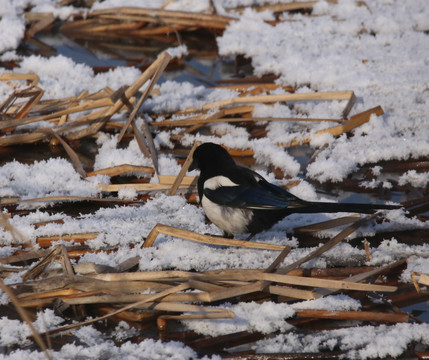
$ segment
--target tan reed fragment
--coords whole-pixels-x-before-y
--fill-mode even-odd
[[[171,184],[159,183],[144,183],[138,184],[140,183],[120,184],[103,184],[99,183],[98,186],[102,191],[109,192],[116,192],[122,189],[128,188],[132,188],[138,191],[149,191],[147,192],[156,191],[167,191],[171,189]],[[193,186],[184,184],[179,186],[180,189],[188,189]]]
[[[149,128],[149,126],[147,122],[147,115],[143,113],[143,118],[142,127],[143,133],[146,139],[147,144],[149,148],[150,155],[155,171],[156,174],[159,175],[158,162],[158,155],[153,138],[152,134]],[[138,130],[136,124],[133,122],[133,127],[137,132]],[[160,77],[160,72],[155,75],[159,74]]]
[[[49,251],[49,253],[40,261],[36,264],[30,269],[22,276],[23,280],[30,280],[34,279],[38,276],[44,271],[46,267],[55,262],[56,258],[61,254],[62,250],[60,245],[57,245]]]
[[[307,318],[313,318],[332,319],[337,320],[356,321],[379,322],[395,323],[402,322],[409,322],[409,314],[405,313],[378,312],[362,311],[339,311],[317,310],[309,310],[296,310],[296,317]]]
[[[191,12],[166,10],[162,9],[122,7],[117,8],[98,10],[88,13],[88,18],[109,15],[124,19],[125,14],[127,21],[131,20],[138,21],[142,19],[146,22],[148,21],[156,23],[160,23],[168,25],[180,25],[188,27],[204,27],[215,28],[223,30],[228,25],[230,21],[236,18],[228,16],[213,15]]]
[[[89,277],[98,279],[106,281],[184,281],[195,277],[196,273],[178,270],[165,270],[163,271],[136,272],[120,273],[111,273],[103,274],[89,275]]]
[[[185,175],[189,168],[193,160],[193,154],[195,150],[200,144],[200,142],[196,141],[190,151],[179,173],[174,181],[170,190],[168,194],[169,196],[175,195],[180,185],[183,182]]]
[[[289,3],[279,4],[272,4],[254,5],[250,7],[259,12],[266,11],[266,10],[274,12],[283,12],[299,10],[311,8],[319,1],[317,0],[311,1],[294,1]],[[236,7],[227,9],[227,11],[232,11],[241,13],[249,6],[240,6]]]
[[[366,259],[368,263],[371,259],[371,254],[369,242],[365,239],[364,238],[363,245],[364,243],[364,248],[366,256]]]
[[[411,275],[411,279],[414,286],[417,292],[420,293],[422,292],[416,277],[421,275],[420,273],[416,272],[412,272]]]
[[[51,246],[53,242],[61,240],[67,241],[71,241],[81,243],[83,243],[89,240],[92,240],[96,238],[101,234],[97,233],[82,233],[80,234],[59,235],[53,236],[44,236],[38,237],[36,241],[40,247],[44,247],[45,248]]]
[[[333,247],[345,239],[349,235],[355,231],[362,225],[368,221],[376,217],[377,214],[373,214],[360,219],[342,231],[333,238],[323,245],[308,255],[289,265],[284,268],[279,269],[276,273],[282,274],[286,274],[292,270],[309,261],[314,258],[319,256]]]
[[[89,197],[69,196],[49,196],[45,197],[30,199],[22,199],[14,197],[15,198],[4,198],[0,199],[0,205],[10,205],[20,203],[42,202],[65,201],[80,201],[103,202],[116,202],[123,203],[124,201],[120,199],[114,198],[93,198]],[[138,202],[140,201],[135,201]]]
[[[169,185],[174,185],[174,184],[177,180],[177,176],[171,175],[158,175],[159,182],[160,184]],[[196,176],[184,176],[181,181],[179,185],[188,186],[195,186],[198,179],[198,177]]]
[[[72,139],[78,139],[82,137],[91,135],[97,133],[105,123],[107,121],[126,104],[130,102],[131,97],[133,97],[137,92],[155,73],[158,67],[169,55],[165,52],[160,55],[142,75],[130,86],[123,92],[123,96],[121,96],[116,100],[114,104],[103,111],[98,117],[97,121],[85,129],[76,131],[72,133],[67,134],[67,138]]]
[[[344,121],[343,124],[333,127],[317,131],[315,134],[318,135],[329,133],[333,136],[338,136],[344,133],[350,132],[352,130],[360,126],[369,121],[372,114],[379,116],[383,115],[384,113],[383,109],[379,106],[373,108],[360,113],[353,116],[348,120]],[[278,144],[284,147],[289,147],[298,145],[310,142],[310,139],[306,139],[302,140],[294,140],[287,144]]]
[[[70,330],[78,327],[87,325],[98,321],[106,319],[112,316],[133,308],[138,307],[146,303],[149,303],[162,298],[169,294],[174,293],[179,291],[183,291],[189,288],[189,284],[185,283],[174,287],[170,287],[169,289],[153,295],[143,300],[138,301],[132,304],[130,304],[100,317],[89,320],[76,324],[69,325],[55,330],[52,332],[47,332],[51,334]]]
[[[86,177],[86,173],[78,156],[74,150],[56,133],[53,129],[51,129],[52,133],[56,139],[58,139],[66,151],[70,158],[75,169],[83,179]]]
[[[18,120],[7,120],[0,124],[0,129],[41,121],[48,121],[54,119],[60,119],[62,116],[101,108],[98,112],[83,116],[73,121],[74,122],[83,122],[88,118],[92,119],[93,117],[97,118],[105,112],[105,108],[113,105],[114,103],[111,97],[105,95],[104,97],[92,99],[91,96],[98,93],[87,95],[87,99],[82,104],[76,103],[77,98],[66,98],[58,100],[52,104],[53,101],[46,101],[45,107],[38,109],[36,105],[34,106],[35,110],[42,111],[49,111],[49,113],[42,115],[26,117]],[[136,100],[132,97],[130,100],[131,103]]]
[[[44,354],[47,359],[53,359],[45,344],[41,336],[34,327],[30,318],[25,309],[21,306],[20,302],[16,297],[9,287],[0,279],[0,287],[3,292],[8,296],[12,303],[15,307],[20,316],[25,322],[30,329],[36,342],[42,350]]]
[[[208,110],[216,108],[220,108],[232,105],[242,104],[257,103],[292,102],[303,101],[317,101],[340,100],[350,100],[355,93],[352,91],[337,91],[333,92],[326,92],[304,93],[293,93],[269,95],[263,95],[243,97],[237,97],[206,104],[201,107],[202,110]],[[191,108],[184,111],[186,113],[191,113],[199,111],[200,109],[196,108]]]
[[[35,21],[25,33],[25,38],[28,39],[32,38],[35,35],[50,25],[54,22],[55,18],[52,12],[40,12],[38,13],[28,12],[24,14],[27,21]]]
[[[143,134],[140,131],[136,124],[134,118],[131,124],[134,135],[135,138],[137,142],[141,152],[143,153],[144,157],[150,158],[151,156],[151,152],[145,142]],[[155,162],[154,161],[154,166],[153,168],[156,173],[158,173],[157,166],[155,166]],[[121,130],[122,132],[125,127],[126,126],[121,126]],[[157,164],[157,159],[156,162]]]
[[[162,315],[157,318],[157,323],[158,331],[165,331],[167,328],[167,320],[178,320],[176,321],[185,320],[210,319],[219,319],[234,318],[235,314],[227,309],[222,311],[213,312],[197,313],[192,314],[172,315]]]
[[[422,285],[429,285],[429,275],[427,274],[420,274],[419,278],[418,283]]]
[[[156,122],[151,122],[151,125],[159,127],[190,126],[203,125],[213,123],[234,123],[238,122],[242,123],[247,122],[257,122],[261,121],[266,122],[275,122],[279,121],[298,122],[332,122],[339,123],[344,120],[337,119],[313,118],[289,118],[267,117],[241,117],[237,118],[215,118],[197,119],[167,120]]]
[[[356,214],[356,215],[347,216],[321,222],[309,225],[294,228],[294,232],[302,233],[307,232],[315,232],[330,229],[338,226],[345,225],[355,222],[356,220],[360,218],[360,214]]]
[[[266,244],[262,243],[230,239],[206,235],[199,234],[194,232],[173,227],[161,224],[157,224],[152,230],[143,243],[142,247],[151,247],[156,239],[159,233],[198,242],[210,245],[214,245],[233,246],[251,248],[257,249],[276,250],[283,250],[284,246],[272,244]]]
[[[313,291],[307,290],[298,289],[294,288],[286,287],[281,286],[269,285],[267,291],[271,294],[276,295],[283,296],[290,299],[291,300],[301,299],[302,300],[310,300],[315,299],[315,295]]]
[[[36,74],[15,73],[14,73],[4,73],[0,74],[0,81],[16,81],[14,80],[21,81],[23,80],[30,81],[32,86],[36,86],[37,84],[40,80],[39,76]]]
[[[89,172],[86,173],[86,176],[89,177],[99,175],[107,175],[111,177],[120,175],[131,172],[141,172],[153,174],[155,170],[151,167],[143,166],[138,166],[127,164],[122,164],[120,165],[112,167],[96,170]]]
[[[16,244],[29,244],[31,243],[27,242],[21,232],[11,224],[7,215],[2,212],[0,212],[0,224],[3,228],[5,230],[10,233],[13,239]]]
[[[135,117],[140,108],[142,104],[146,99],[149,95],[153,87],[159,79],[164,70],[168,63],[171,59],[171,57],[166,51],[160,55],[158,59],[151,64],[151,66],[144,72],[151,73],[150,77],[152,78],[150,82],[143,92],[141,96],[131,113],[126,123],[120,133],[118,137],[118,143],[120,142],[127,129]]]
[[[335,280],[305,277],[287,275],[275,274],[261,273],[254,276],[257,278],[274,282],[294,285],[314,287],[316,288],[321,287],[321,288],[338,289],[362,291],[396,292],[398,288],[395,286],[391,286],[374,284],[370,284],[346,281]]]
[[[353,282],[358,283],[363,281],[367,279],[376,277],[379,275],[391,270],[392,269],[402,265],[407,262],[407,257],[381,267],[376,268],[369,271],[360,273],[343,279],[343,281],[348,282]],[[334,289],[316,289],[315,292],[315,296],[318,298],[332,294],[337,291]]]

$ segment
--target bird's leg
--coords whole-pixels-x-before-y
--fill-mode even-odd
[[[253,238],[255,234],[253,233],[249,235],[245,240],[245,241],[249,241]]]

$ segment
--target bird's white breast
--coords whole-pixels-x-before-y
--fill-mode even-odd
[[[230,234],[246,233],[248,223],[251,221],[253,214],[251,210],[235,208],[219,205],[213,202],[203,195],[201,203],[206,214],[210,221],[224,231]],[[225,176],[217,176],[204,181],[204,189],[214,190],[220,187],[225,187],[238,186],[238,185]]]

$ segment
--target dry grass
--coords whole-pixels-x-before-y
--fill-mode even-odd
[[[161,224],[154,227],[141,246],[152,247],[160,233],[215,247],[244,247],[251,251],[269,250],[273,252],[273,263],[265,269],[225,269],[204,272],[171,270],[165,271],[138,271],[139,258],[131,258],[116,268],[90,263],[73,265],[70,261],[93,251],[89,244],[101,233],[86,233],[38,237],[35,244],[26,243],[4,214],[1,220],[2,227],[14,235],[16,250],[12,255],[0,258],[0,274],[3,279],[16,270],[12,265],[26,271],[22,283],[7,286],[0,280],[0,286],[9,297],[17,312],[32,330],[35,341],[50,359],[43,336],[60,333],[67,334],[71,329],[108,319],[114,323],[125,320],[147,332],[157,331],[160,339],[180,339],[200,353],[213,353],[213,347],[227,350],[271,335],[245,332],[223,336],[205,338],[188,331],[170,331],[167,322],[188,319],[214,319],[235,317],[231,311],[222,309],[221,302],[270,301],[290,303],[323,297],[341,291],[362,302],[362,311],[299,310],[290,321],[297,329],[314,331],[325,326],[327,319],[335,321],[336,327],[347,327],[350,321],[377,323],[420,322],[417,318],[399,309],[403,306],[416,304],[428,300],[428,274],[413,274],[414,288],[398,281],[398,274],[406,264],[406,257],[385,266],[338,267],[323,269],[305,269],[301,266],[324,254],[344,240],[366,222],[382,219],[380,214],[361,218],[348,216],[295,229],[295,235],[304,246],[315,246],[324,240],[310,236],[318,231],[348,226],[307,255],[285,266],[291,251],[289,247],[267,242],[242,241],[205,235]],[[98,205],[144,203],[156,192],[186,195],[189,202],[196,202],[196,178],[185,176],[197,144],[187,150],[179,145],[184,135],[201,131],[211,132],[210,124],[222,122],[245,126],[259,137],[265,136],[265,126],[257,125],[274,121],[304,122],[309,133],[314,122],[324,122],[327,127],[317,133],[329,133],[335,137],[349,132],[367,122],[373,114],[379,116],[384,113],[380,106],[349,117],[357,98],[352,90],[332,92],[295,93],[293,88],[283,86],[284,94],[274,95],[269,93],[280,88],[277,84],[262,82],[218,86],[238,91],[237,97],[173,113],[164,113],[164,121],[157,121],[155,116],[145,118],[142,130],[136,126],[135,119],[143,102],[157,91],[154,86],[171,60],[167,53],[162,53],[133,84],[116,89],[105,88],[95,93],[83,92],[75,97],[43,100],[43,89],[38,87],[39,78],[32,74],[0,74],[0,80],[17,87],[0,107],[2,117],[0,147],[48,142],[62,145],[82,179],[100,174],[113,177],[139,173],[144,180],[129,176],[130,182],[101,185],[103,198],[61,196],[32,199],[1,198],[0,205],[9,210],[10,216],[19,215],[16,205],[25,202],[50,202],[54,212],[58,204],[72,204],[77,208],[85,202]],[[62,31],[86,38],[154,35],[200,28],[222,31],[234,17],[121,7],[117,9],[95,11],[62,26]],[[143,155],[152,159],[153,167],[134,166],[127,164],[99,170],[87,169],[74,145],[75,140],[95,139],[101,131],[119,133],[119,142],[135,137]],[[340,117],[329,119],[303,118],[256,118],[252,114],[255,104],[292,103],[301,101],[344,101],[344,109]],[[181,127],[181,132],[172,137],[175,148],[170,152],[187,156],[178,177],[159,174],[152,132]],[[30,321],[37,310],[50,307],[62,311],[73,310],[68,325],[39,335]],[[28,14],[31,24],[26,35],[33,35],[53,22],[49,14]],[[316,1],[269,5],[258,9],[273,8],[279,12],[313,7]],[[422,221],[428,220],[421,213],[427,210],[427,198],[407,205],[411,215],[418,215]],[[409,161],[389,165],[397,171],[428,167],[426,161]],[[140,193],[136,201],[119,200],[114,194],[124,188],[132,188]],[[54,126],[48,130],[35,130],[21,126],[45,120]],[[309,142],[309,138],[303,137],[276,146],[284,149]],[[253,149],[229,149],[234,156],[248,157],[253,155]],[[382,300],[376,305],[367,300],[367,293],[382,295]],[[112,116],[120,112],[127,119],[124,123],[111,121]],[[360,244],[369,256],[372,239]],[[119,249],[106,247],[97,251],[115,252]],[[356,183],[345,182],[340,186],[353,186],[361,190]],[[64,240],[67,245],[53,245],[57,240]],[[60,263],[61,270],[53,270],[53,263]],[[79,321],[87,316],[92,316],[93,320]],[[300,354],[284,354],[296,358],[300,358]],[[40,223],[33,226],[42,227],[48,223]],[[404,235],[403,242],[412,241]]]

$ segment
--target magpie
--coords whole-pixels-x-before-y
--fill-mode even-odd
[[[212,143],[203,143],[195,149],[189,170],[200,169],[200,175],[198,179],[198,191],[200,202],[208,219],[223,231],[225,237],[232,237],[237,234],[250,233],[250,238],[255,234],[268,229],[285,217],[294,213],[329,213],[342,212],[373,213],[377,210],[386,209],[396,209],[401,207],[394,205],[381,205],[350,203],[313,202],[303,200],[293,195],[284,189],[268,182],[262,176],[248,168],[236,164],[226,149],[219,145]]]

